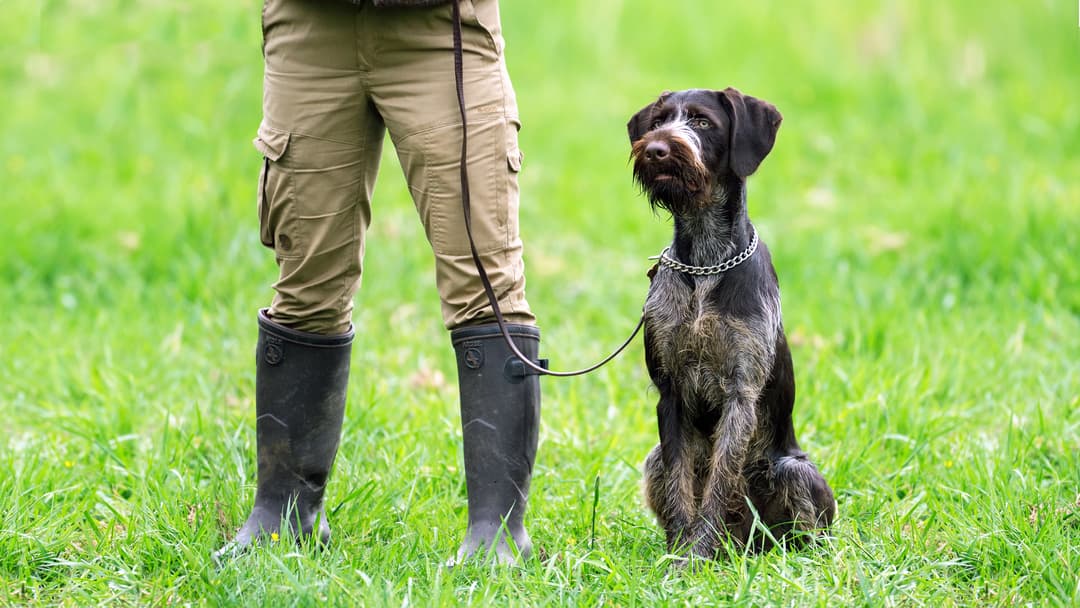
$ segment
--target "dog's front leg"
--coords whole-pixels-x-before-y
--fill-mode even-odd
[[[644,487],[646,501],[657,517],[658,522],[665,531],[668,550],[674,552],[692,541],[692,525],[696,518],[695,482],[691,456],[686,452],[692,447],[687,444],[683,409],[672,393],[670,382],[656,382],[661,394],[657,407],[660,442],[647,457],[644,468]]]
[[[725,538],[729,538],[741,546],[745,545],[751,532],[752,521],[746,501],[747,488],[743,470],[750,441],[757,423],[754,399],[741,390],[739,395],[726,401],[722,415],[712,438],[712,451],[704,487],[701,507],[694,531],[694,554],[706,558],[713,558],[720,544]]]

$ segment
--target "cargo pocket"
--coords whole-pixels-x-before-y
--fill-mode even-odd
[[[409,141],[398,147],[406,150],[407,177],[429,240],[436,254],[444,256],[469,256],[471,249],[464,225],[460,183],[460,125],[448,124],[423,132],[421,144],[413,148]],[[496,119],[469,123],[468,167],[473,238],[478,252],[483,254],[504,250],[509,240],[506,229],[508,188],[515,180],[507,165],[507,127],[505,121]]]
[[[518,173],[521,169],[524,157],[523,153],[519,147],[519,141],[518,134],[521,128],[521,124],[519,119],[511,117],[507,121],[508,128],[506,130],[508,166],[511,172]]]
[[[272,209],[276,201],[279,206],[289,190],[286,180],[285,171],[277,164],[287,149],[290,137],[289,133],[275,130],[260,124],[257,137],[253,141],[254,146],[263,156],[263,163],[258,186],[258,211],[260,240],[263,245],[270,248],[276,248],[275,230],[271,220]]]
[[[518,146],[518,132],[521,124],[515,119],[510,119],[507,131],[507,163],[508,171],[505,188],[506,194],[506,217],[505,222],[507,233],[507,241],[508,245],[516,242],[519,237],[519,224],[518,219],[520,203],[519,199],[520,195],[518,181],[518,175],[522,167],[524,155]]]

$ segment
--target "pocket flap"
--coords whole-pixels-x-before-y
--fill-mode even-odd
[[[271,128],[264,123],[259,126],[257,136],[253,141],[255,148],[265,157],[270,160],[275,162],[279,160],[286,150],[290,139],[290,133]]]
[[[508,151],[508,163],[511,170],[516,173],[520,171],[523,162],[524,154],[520,149],[515,148]]]

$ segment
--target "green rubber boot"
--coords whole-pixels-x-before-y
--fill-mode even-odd
[[[524,524],[530,482],[537,449],[541,399],[538,373],[527,368],[509,349],[496,324],[455,329],[451,335],[457,359],[465,469],[468,497],[468,528],[464,540],[451,564],[460,563],[475,556],[507,564],[526,559],[531,555],[532,545]],[[517,348],[533,362],[546,368],[546,360],[537,360],[540,337],[539,328],[523,325],[507,325]]]
[[[299,540],[317,535],[321,544],[329,542],[330,530],[323,508],[323,495],[340,440],[354,331],[334,337],[298,331],[275,323],[262,309],[258,317],[259,330],[256,370],[256,432],[258,459],[257,488],[253,509],[233,541],[215,555],[220,557],[243,550],[259,540],[279,533],[283,519],[289,523],[293,537]]]

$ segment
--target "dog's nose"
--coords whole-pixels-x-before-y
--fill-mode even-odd
[[[662,160],[668,157],[670,153],[670,149],[667,143],[657,140],[649,143],[646,147],[644,153],[646,161],[655,161]]]

